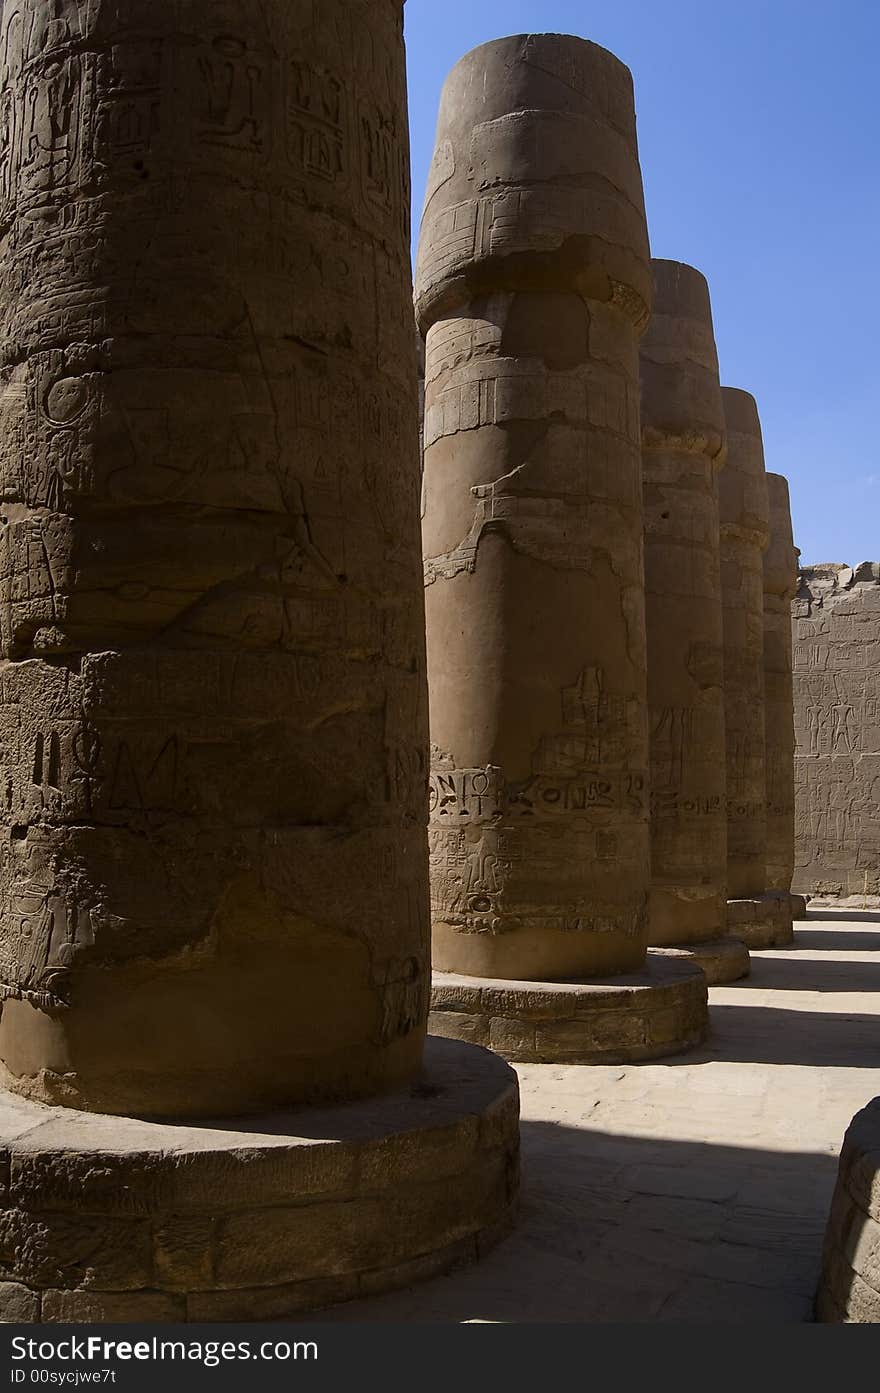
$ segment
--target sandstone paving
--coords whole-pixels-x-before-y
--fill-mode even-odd
[[[823,1239],[842,1139],[852,1116],[880,1091],[880,918],[854,912],[838,918],[823,910],[797,926],[794,947],[753,954],[753,976],[742,984],[710,989],[713,1032],[705,1047],[662,1063],[608,1067],[525,1065],[518,1067],[523,1101],[524,1192],[518,1228],[481,1266],[386,1297],[336,1308],[318,1318],[330,1321],[654,1322],[794,1323],[811,1321]]]

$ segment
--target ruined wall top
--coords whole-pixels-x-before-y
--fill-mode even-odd
[[[773,473],[767,473],[770,526],[770,539],[768,548],[764,556],[764,594],[777,596],[781,599],[790,601],[794,598],[797,587],[799,553],[794,544],[788,481],[783,476]]]
[[[727,459],[720,476],[720,514],[723,536],[735,536],[765,550],[769,541],[769,499],[760,419],[755,399],[744,390],[728,387],[721,387],[727,430]]]
[[[845,563],[821,563],[799,567],[797,599],[807,602],[809,606],[823,607],[826,600],[833,602],[843,598],[856,586],[880,584],[880,562],[864,561],[853,568]]]
[[[690,264],[655,258],[651,263],[653,278],[653,311],[640,350],[642,443],[645,450],[679,449],[705,455],[721,464],[724,458],[725,424],[709,290],[705,277]]]
[[[651,302],[651,281],[642,182],[638,159],[631,73],[615,56],[589,41],[565,35],[524,33],[482,45],[466,55],[450,73],[442,93],[433,164],[428,179],[416,278],[416,309],[423,333],[437,316],[479,294],[501,289],[576,292],[594,300],[616,303],[643,329]]]

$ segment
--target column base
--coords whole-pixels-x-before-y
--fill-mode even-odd
[[[790,894],[791,913],[793,921],[803,921],[807,919],[807,901],[806,897],[802,895]]]
[[[707,983],[700,968],[649,952],[643,971],[577,982],[535,982],[488,979],[435,972],[428,1029],[434,1034],[485,1045],[511,1062],[593,1064],[612,1064],[647,1060],[677,1053],[698,1046],[708,1035]]]
[[[792,945],[794,937],[789,894],[771,892],[754,898],[730,899],[727,903],[727,925],[729,933],[744,943],[749,950],[759,950]]]
[[[840,1158],[837,1181],[825,1237],[822,1274],[816,1302],[816,1319],[825,1323],[880,1323],[880,1099],[875,1099],[854,1118],[847,1131]]]
[[[692,963],[702,970],[709,985],[720,985],[734,982],[748,976],[751,966],[748,948],[741,939],[727,936],[722,938],[701,942],[666,945],[652,948],[650,953],[664,955],[674,960]]]
[[[492,1053],[452,1041],[428,1039],[422,1075],[414,1085],[387,1096],[325,1108],[301,1108],[264,1117],[189,1124],[165,1124],[46,1107],[0,1093],[0,1147],[8,1154],[11,1179],[0,1213],[0,1320],[45,1323],[266,1321],[399,1287],[474,1261],[509,1230],[518,1188],[519,1098],[515,1073]]]

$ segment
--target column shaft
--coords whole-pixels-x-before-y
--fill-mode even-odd
[[[549,979],[628,969],[644,961],[648,868],[646,692],[637,346],[650,299],[647,241],[629,72],[611,55],[584,40],[529,34],[485,45],[459,62],[444,90],[420,244],[416,299],[426,346],[425,496],[423,528],[432,724],[431,840],[434,958],[437,969],[504,978]]]
[[[104,1111],[194,1113],[368,1093],[412,1077],[421,1061],[428,969],[424,796],[427,734],[418,531],[417,404],[409,282],[409,201],[402,7],[398,0],[123,0],[86,6],[73,0],[25,0],[4,10],[0,56],[3,98],[0,424],[3,788],[0,1051],[13,1087],[36,1098]]]

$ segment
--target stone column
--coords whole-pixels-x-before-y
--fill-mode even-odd
[[[826,1227],[821,1275],[816,1302],[816,1320],[821,1323],[880,1323],[880,1131],[880,1098],[875,1098],[853,1118],[846,1132],[840,1155],[837,1179]]]
[[[557,35],[520,35],[483,45],[458,63],[444,87],[420,241],[416,282],[417,316],[426,341],[424,546],[432,752],[430,824],[434,961],[441,973],[471,974],[477,983],[466,1001],[458,983],[443,1027],[473,1036],[472,1004],[487,1002],[488,979],[550,981],[640,970],[644,963],[649,870],[645,643],[637,353],[650,305],[651,282],[630,73],[615,57],[587,41]],[[503,1029],[508,1057],[536,1057],[534,1022]]]
[[[727,836],[722,612],[719,541],[718,479],[725,452],[725,426],[708,284],[700,272],[677,261],[653,260],[654,304],[651,321],[641,344],[641,404],[651,784],[652,883],[649,904],[649,942],[689,954],[702,966],[710,982],[732,981],[748,973],[749,956],[742,943],[726,935]]]
[[[780,901],[767,894],[767,818],[764,655],[763,555],[769,544],[769,500],[760,422],[754,398],[743,390],[722,388],[728,438],[728,457],[721,475],[720,500],[721,561],[723,614],[728,816],[728,924],[730,931],[752,948],[765,948],[786,939],[786,927]],[[791,917],[788,913],[787,934],[791,936]]]
[[[419,464],[420,480],[422,473],[422,462],[424,450],[424,423],[425,401],[425,345],[420,332],[416,329],[415,334],[418,380],[419,432]]]
[[[416,377],[409,268],[409,177],[401,0],[112,0],[24,0],[3,10],[0,292],[0,713],[3,759],[0,859],[0,1052],[9,1088],[31,1100],[97,1112],[182,1118],[358,1098],[405,1086],[422,1076],[428,991],[427,713],[419,546]],[[214,1161],[196,1162],[184,1207],[200,1236],[174,1238],[153,1213],[157,1195],[174,1215],[174,1179],[163,1189],[164,1157],[193,1151],[193,1134],[176,1127],[117,1127],[16,1103],[1,1115],[16,1135],[51,1117],[44,1147],[65,1151],[65,1180],[25,1149],[3,1219],[4,1265],[27,1290],[79,1284],[60,1226],[38,1211],[71,1211],[95,1291],[177,1292],[174,1300],[131,1302],[125,1311],[252,1312],[240,1289],[267,1288],[279,1315],[287,1298],[275,1288],[315,1277],[388,1269],[451,1242],[448,1225],[386,1247],[364,1237],[376,1201],[359,1203],[357,1150],[400,1118],[398,1112],[317,1117],[285,1140],[281,1123],[225,1168],[241,1132],[218,1137]],[[326,1191],[350,1200],[341,1255],[320,1242],[261,1238],[260,1205],[307,1204]],[[508,1108],[503,1179],[479,1219],[508,1204],[512,1139]],[[123,1205],[125,1164],[114,1149],[139,1153],[140,1191]],[[253,1178],[245,1212],[229,1167]],[[442,1085],[455,1114],[455,1072],[482,1066],[462,1061]],[[333,1142],[310,1158],[310,1131]],[[219,1284],[226,1300],[194,1299]]]
[[[803,897],[790,897],[795,864],[795,815],[793,657],[791,606],[797,590],[798,552],[794,545],[788,481],[780,475],[767,473],[770,534],[769,547],[764,556],[764,629],[767,814],[766,886],[768,891],[791,899],[792,911],[800,914]]]

